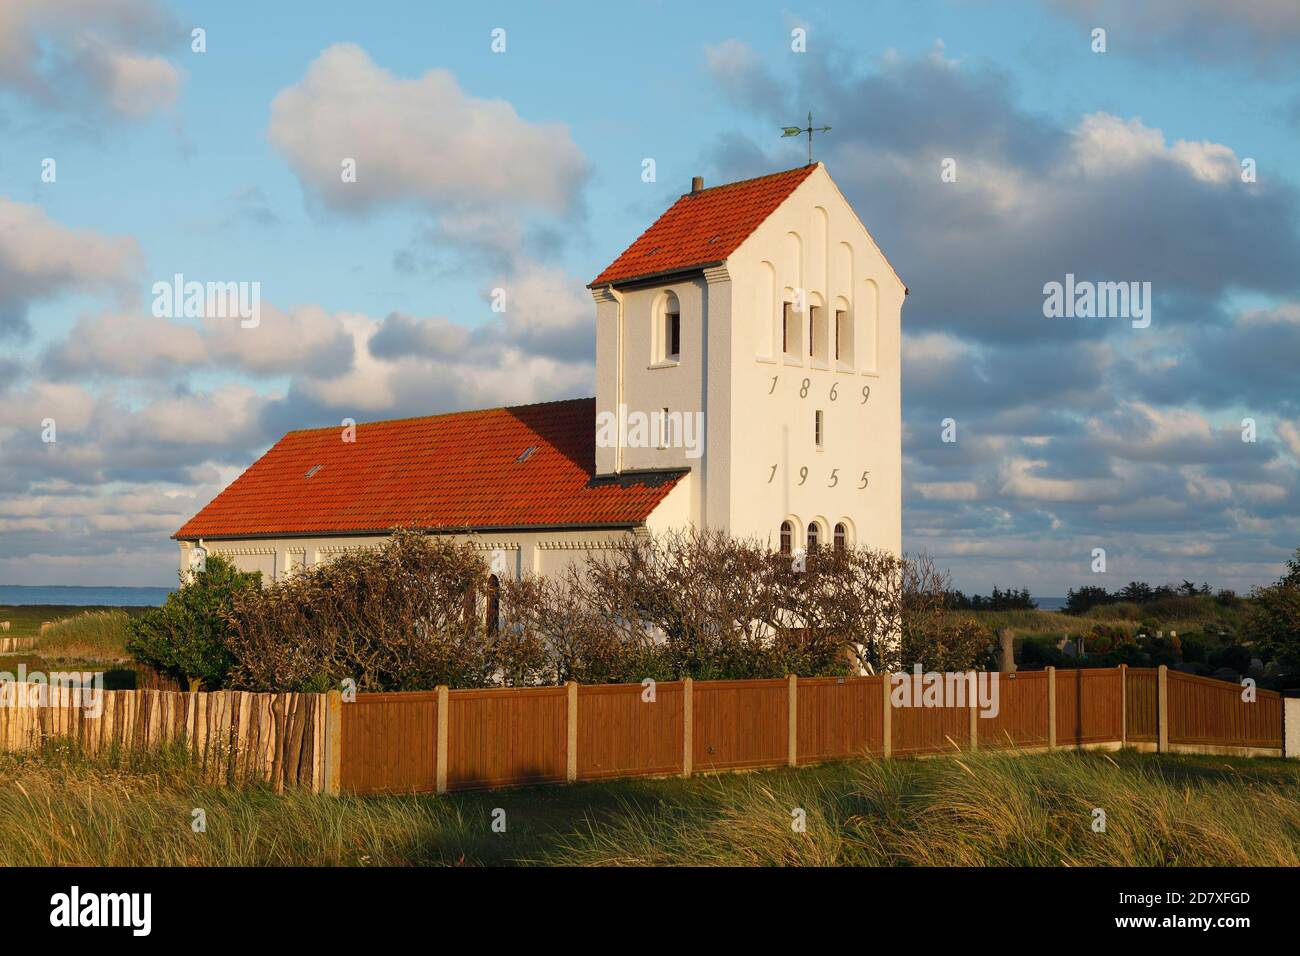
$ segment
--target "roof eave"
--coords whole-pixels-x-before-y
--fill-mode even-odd
[[[707,269],[714,268],[725,263],[727,259],[720,259],[671,269],[602,281],[594,281],[585,286],[589,289],[608,287],[625,287],[639,283],[652,282],[659,282],[669,277],[693,275],[700,273]]]
[[[305,538],[370,537],[389,536],[401,527],[422,533],[443,534],[513,533],[588,530],[594,531],[629,530],[645,525],[645,519],[634,521],[540,525],[460,526],[395,526],[387,528],[329,531],[277,531],[231,534],[192,534],[182,535],[178,532],[171,535],[171,539],[179,541],[199,541],[261,540],[276,538]]]

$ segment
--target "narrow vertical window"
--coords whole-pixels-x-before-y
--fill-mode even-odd
[[[663,407],[660,414],[659,431],[659,449],[665,449],[669,447],[669,407]]]
[[[782,352],[786,354],[790,353],[789,337],[789,333],[791,317],[791,302],[783,302],[782,332]]]
[[[834,340],[834,351],[836,363],[843,363],[847,366],[852,366],[854,362],[854,335],[851,315],[847,309],[837,309],[834,314],[835,319]]]
[[[477,589],[472,584],[463,595],[462,600],[462,609],[463,621],[466,627],[473,628],[475,619],[477,614]]]
[[[669,290],[657,304],[651,327],[653,332],[651,346],[654,361],[666,364],[678,362],[680,356],[681,336],[681,312],[679,300],[675,293]]]
[[[497,575],[490,575],[487,584],[486,619],[486,631],[489,636],[495,636],[499,633],[500,619],[500,583]]]
[[[836,552],[845,552],[847,541],[847,530],[845,524],[841,522],[835,524],[834,531],[834,548]]]
[[[809,553],[816,551],[820,542],[819,528],[816,522],[812,522],[808,525],[807,532],[807,549]]]
[[[784,555],[791,555],[794,529],[792,523],[787,520],[782,522],[780,529],[780,553]]]
[[[822,410],[816,410],[815,415],[814,428],[815,446],[819,449],[823,448],[824,432],[824,415]]]

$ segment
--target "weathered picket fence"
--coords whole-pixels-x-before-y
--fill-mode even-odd
[[[84,753],[97,754],[115,749],[143,749],[184,746],[208,782],[234,785],[249,782],[270,783],[276,787],[301,786],[320,791],[325,788],[326,695],[226,691],[192,693],[162,690],[98,690],[40,683],[0,683],[0,751],[34,750],[60,740],[75,742]]]

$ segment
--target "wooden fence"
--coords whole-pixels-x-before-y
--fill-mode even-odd
[[[518,785],[799,765],[860,756],[922,755],[969,749],[1028,749],[1130,745],[1149,749],[1282,754],[1284,703],[1276,692],[1261,690],[1248,702],[1240,686],[1165,670],[1120,668],[997,674],[997,713],[982,714],[975,696],[959,706],[902,705],[886,677],[809,678],[497,689],[361,694],[345,704],[339,694],[191,693],[163,690],[76,691],[29,683],[0,685],[0,750],[33,750],[64,738],[90,752],[172,745],[186,747],[207,781],[218,783],[266,782],[332,793],[442,792]]]
[[[921,755],[968,749],[1033,749],[1133,745],[1170,750],[1224,749],[1282,755],[1283,711],[1280,695],[1260,689],[1254,702],[1243,701],[1241,687],[1160,669],[1119,668],[998,674],[998,713],[983,717],[974,698],[962,706],[896,706],[884,677],[751,680],[482,690],[439,690],[427,693],[363,694],[340,706],[341,740],[326,789],[360,794],[411,791],[441,792],[514,785],[799,765],[860,756]]]
[[[184,746],[207,782],[233,785],[248,782],[272,783],[277,790],[289,785],[324,791],[326,783],[326,694],[259,694],[231,691],[197,693],[157,690],[94,690],[35,683],[0,683],[0,751],[36,750],[55,741],[74,741],[85,753],[98,754],[110,751]]]

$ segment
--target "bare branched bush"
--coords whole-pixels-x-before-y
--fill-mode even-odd
[[[472,597],[485,591],[488,574],[483,560],[471,544],[399,530],[378,549],[345,551],[333,562],[309,568],[271,587],[242,593],[232,607],[230,649],[235,659],[229,686],[250,690],[321,689],[335,687],[347,677],[356,681],[359,690],[427,689],[443,682],[452,686],[483,686],[498,670]]]
[[[993,634],[987,627],[967,615],[954,614],[945,607],[944,595],[951,587],[949,575],[937,569],[927,554],[903,562],[902,604],[903,608],[901,633],[890,665],[891,669],[908,669],[919,663],[925,671],[985,670],[993,666]]]
[[[321,690],[353,678],[360,690],[429,689],[439,684],[460,687],[637,682],[644,679],[725,679],[846,674],[909,667],[915,662],[940,670],[981,667],[990,639],[985,630],[944,610],[946,579],[927,558],[915,561],[864,548],[816,551],[800,561],[770,551],[764,544],[714,531],[687,530],[656,537],[629,534],[558,575],[500,582],[500,620],[486,622],[488,572],[481,551],[471,543],[401,531],[376,549],[349,552],[266,589],[240,594],[231,613],[231,686],[255,690]]]

